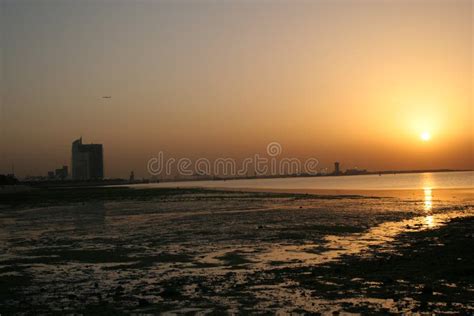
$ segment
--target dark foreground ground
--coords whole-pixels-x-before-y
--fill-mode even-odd
[[[364,300],[357,301],[362,297],[370,297],[374,303],[378,299],[385,300],[381,308],[375,310],[388,313],[413,312],[441,314],[455,312],[470,315],[474,315],[474,217],[451,220],[442,228],[418,232],[405,233],[397,237],[394,251],[389,253],[378,253],[377,248],[371,249],[372,256],[361,258],[357,256],[347,256],[337,263],[324,265],[302,269],[277,271],[279,276],[297,281],[301,288],[310,290],[310,295],[328,300],[344,299],[349,302],[342,304],[346,312],[368,313],[375,311],[369,299],[366,304],[361,304]],[[355,298],[353,302],[348,301],[347,297]]]
[[[187,189],[132,190],[125,188],[72,189],[35,190],[31,192],[0,197],[0,314],[128,314],[132,313],[205,314],[272,314],[276,313],[335,314],[347,312],[369,314],[444,313],[474,315],[474,215],[472,201],[444,202],[430,197],[429,201],[406,201],[398,199],[354,196],[328,196],[229,192]]]

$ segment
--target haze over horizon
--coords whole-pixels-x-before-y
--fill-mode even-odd
[[[55,1],[2,0],[0,10],[1,148],[0,173],[9,173],[14,163],[16,175],[45,175],[47,171],[71,163],[71,142],[82,136],[85,142],[104,144],[105,177],[127,177],[132,169],[137,177],[147,176],[146,161],[163,149],[168,156],[196,158],[230,157],[238,159],[264,152],[268,143],[275,141],[283,146],[282,157],[314,157],[320,160],[321,166],[331,168],[334,161],[340,161],[344,169],[356,166],[372,170],[395,169],[474,169],[473,84],[473,0],[417,0],[389,1],[352,0],[278,1]]]

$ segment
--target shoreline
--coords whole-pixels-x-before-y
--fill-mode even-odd
[[[19,184],[28,185],[60,185],[60,186],[64,185],[69,186],[98,185],[102,184],[104,186],[142,184],[165,183],[196,182],[209,181],[224,181],[247,180],[283,179],[300,178],[319,178],[336,177],[338,178],[359,176],[382,175],[395,175],[412,174],[435,173],[448,173],[473,172],[474,169],[435,169],[431,170],[398,170],[377,171],[355,174],[344,174],[336,175],[332,174],[302,175],[297,176],[287,175],[270,176],[248,177],[236,177],[222,178],[218,177],[212,178],[206,178],[198,179],[200,178],[180,179],[165,179],[158,182],[140,182],[130,183],[128,179],[118,178],[103,179],[99,181],[92,180],[88,181],[83,181],[68,179],[60,181],[56,180],[32,181],[27,181],[29,180],[19,182]]]
[[[340,194],[349,195],[355,194],[367,196],[367,195],[418,198],[420,192],[427,190],[439,193],[446,197],[452,193],[466,195],[474,195],[474,187],[472,182],[473,172],[457,175],[453,173],[445,173],[441,175],[427,173],[415,175],[404,174],[389,176],[362,175],[357,177],[349,176],[318,178],[277,178],[244,180],[246,179],[232,180],[167,182],[140,184],[128,184],[123,186],[140,189],[155,188],[204,188],[222,190],[257,192],[267,192],[336,195]]]
[[[233,194],[237,199],[239,195],[252,194],[273,196],[300,197],[319,199],[372,198],[394,198],[409,201],[443,201],[463,203],[474,200],[474,188],[440,189],[398,190],[342,190],[320,189],[284,189],[262,188],[240,188],[218,187],[140,187],[124,185],[124,186],[58,187],[28,189],[21,186],[14,190],[7,190],[2,193],[2,204],[7,206],[8,203],[17,204],[52,202],[62,202],[96,200],[147,200],[167,195],[171,195],[175,197],[183,196],[183,198],[192,194],[202,194],[206,195],[219,194]]]
[[[322,189],[283,189],[261,188],[239,188],[217,187],[207,188],[206,189],[244,193],[249,192],[276,193],[299,194],[306,194],[318,196],[350,196],[373,197],[391,197],[412,200],[425,199],[426,195],[426,189],[398,189],[394,190],[390,189],[364,190],[358,190],[348,189],[344,190]],[[432,198],[447,200],[457,200],[461,199],[460,202],[469,199],[474,199],[474,188],[452,188],[448,189],[429,189]],[[194,187],[198,189],[202,187]]]

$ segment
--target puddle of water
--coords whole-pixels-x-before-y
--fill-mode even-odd
[[[454,218],[459,218],[472,215],[464,212],[455,211],[441,214],[432,214],[395,222],[386,222],[372,228],[367,232],[362,234],[338,235],[329,235],[324,238],[324,243],[320,244],[288,245],[278,245],[273,247],[269,250],[258,255],[255,259],[258,263],[257,266],[261,268],[270,266],[272,262],[284,262],[286,266],[296,266],[322,264],[334,261],[346,255],[354,255],[361,254],[372,247],[383,246],[380,250],[387,251],[391,250],[390,243],[394,241],[396,236],[402,233],[414,231],[420,231],[437,228]],[[321,248],[330,250],[320,251]]]

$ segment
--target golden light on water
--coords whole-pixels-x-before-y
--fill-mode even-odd
[[[432,189],[430,188],[424,188],[424,211],[427,212],[431,212],[433,206],[432,201]],[[425,218],[425,225],[429,228],[433,228],[435,225],[434,219],[433,215],[427,215]]]
[[[428,228],[433,228],[435,226],[434,219],[433,215],[430,215],[425,217],[425,223],[427,227],[428,225]]]
[[[432,189],[430,188],[424,188],[424,210],[427,211],[427,212],[432,210]]]

